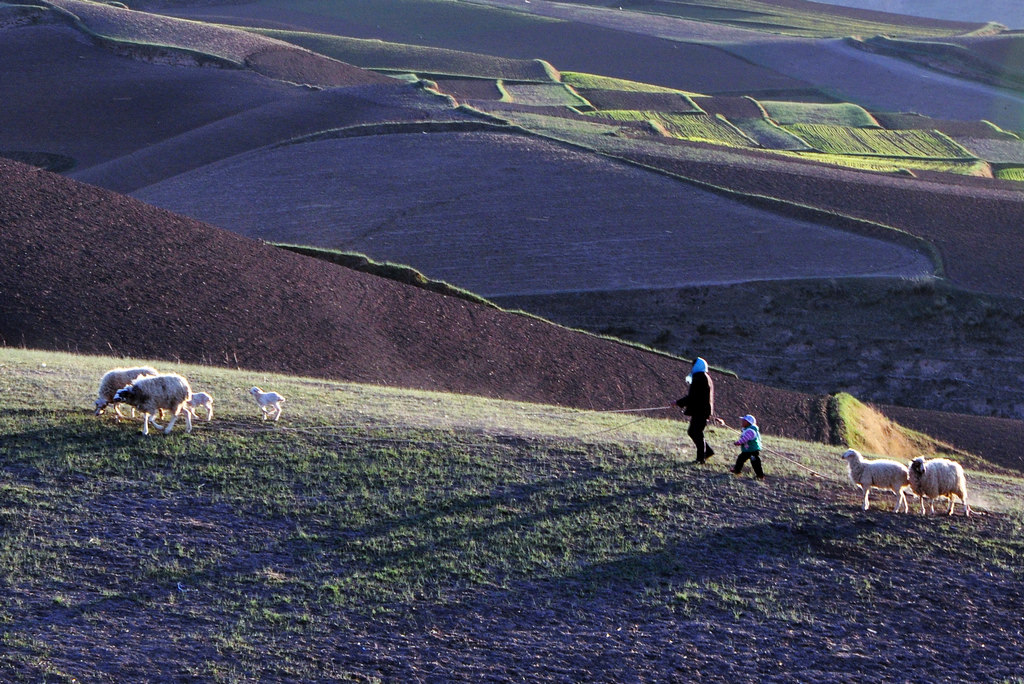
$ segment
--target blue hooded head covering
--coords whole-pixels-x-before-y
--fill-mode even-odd
[[[707,362],[701,357],[696,357],[691,373],[707,372],[708,368]]]

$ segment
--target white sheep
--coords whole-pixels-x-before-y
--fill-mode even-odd
[[[972,510],[967,500],[967,491],[966,480],[962,466],[957,462],[943,458],[938,458],[927,460],[923,456],[911,460],[909,470],[910,486],[913,492],[921,497],[921,514],[925,514],[924,499],[928,497],[932,513],[934,513],[934,499],[945,495],[949,500],[948,516],[954,513],[955,500],[954,496],[959,497],[964,506],[966,516],[970,517]]]
[[[851,449],[844,453],[842,457],[847,462],[850,480],[864,491],[863,510],[868,510],[870,489],[873,487],[890,490],[899,497],[894,512],[900,512],[901,508],[909,513],[909,506],[903,489],[910,485],[908,468],[897,462],[883,459],[873,460],[866,460],[859,451]]]
[[[281,404],[285,402],[285,398],[276,392],[266,392],[255,386],[248,390],[260,408],[262,414],[263,420],[267,419],[268,415],[273,414],[273,420],[277,421],[281,414],[282,408]]]
[[[196,409],[200,407],[204,408],[207,412],[206,420],[211,421],[214,413],[213,404],[213,397],[209,394],[204,392],[192,393],[190,398],[186,403],[185,408],[195,418],[199,418]]]
[[[188,381],[182,376],[175,374],[140,377],[116,393],[114,400],[127,403],[143,412],[144,416],[142,433],[148,435],[148,427],[151,422],[156,429],[163,429],[165,434],[169,434],[179,416],[183,414],[187,424],[186,431],[190,433],[192,429],[191,414],[185,406],[192,394]],[[155,415],[161,409],[168,409],[172,415],[169,423],[164,429],[156,422]]]
[[[109,369],[102,377],[99,386],[98,395],[95,401],[95,415],[100,416],[107,406],[113,403],[115,416],[119,423],[124,417],[119,403],[114,400],[115,394],[138,378],[144,376],[155,376],[160,373],[152,367],[120,368]],[[132,408],[132,417],[134,417],[134,408]]]

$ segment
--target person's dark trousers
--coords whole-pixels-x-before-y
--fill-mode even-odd
[[[758,478],[763,478],[764,475],[760,458],[759,451],[753,451],[751,452],[743,452],[738,457],[733,472],[738,475],[741,474],[743,467],[749,458],[755,474]]]
[[[696,450],[696,461],[701,463],[714,454],[713,449],[706,442],[704,438],[704,431],[707,424],[707,417],[691,417],[687,433],[694,443]]]

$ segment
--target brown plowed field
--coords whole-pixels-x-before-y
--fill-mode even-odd
[[[966,287],[1001,294],[1024,296],[1024,272],[1016,256],[1020,241],[1019,225],[1024,224],[1024,196],[1018,190],[990,181],[984,187],[975,180],[944,174],[940,183],[887,175],[851,171],[809,163],[783,163],[756,152],[706,150],[680,153],[681,147],[659,154],[620,148],[621,156],[704,183],[759,197],[772,197],[898,228],[933,243],[940,252],[948,277]]]
[[[40,26],[9,29],[0,32],[0,64],[4,65],[0,85],[0,149],[44,151],[74,157],[80,169],[123,156],[138,149],[256,107],[298,96],[304,91],[248,71],[213,68],[187,68],[142,62],[122,57],[83,41],[80,32],[64,26]]]
[[[427,275],[486,296],[550,292],[652,288],[765,279],[855,275],[916,277],[933,272],[926,255],[899,245],[772,213],[655,173],[537,137],[500,132],[420,132],[324,140],[255,151],[134,192],[139,199],[255,238],[354,251],[413,266]],[[736,258],[736,248],[759,254],[756,260]],[[352,161],[323,167],[324,159]]]
[[[310,91],[293,98],[268,103],[164,140],[104,164],[71,174],[76,179],[121,192],[129,192],[245,152],[329,130],[382,122],[479,120],[453,108],[447,98],[392,80],[385,84]],[[236,187],[234,192],[245,193],[246,187]]]

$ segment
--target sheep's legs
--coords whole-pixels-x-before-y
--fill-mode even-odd
[[[153,414],[145,413],[143,419],[143,426],[142,433],[146,435],[150,434],[148,429],[150,422],[157,429],[163,429],[163,427],[158,424]]]
[[[972,510],[969,505],[965,497],[960,497],[960,498],[965,510],[965,516],[970,517]],[[955,499],[953,495],[949,496],[950,503],[950,507],[947,515],[953,515],[955,503]]]
[[[901,509],[908,513],[909,513],[909,504],[905,495],[901,488],[897,493],[898,498],[896,507],[894,511],[895,513],[899,513]]]
[[[178,413],[175,413],[164,430],[164,434],[170,434],[175,423],[180,415],[184,416],[186,423],[186,432],[190,433],[192,429],[191,413],[187,410],[183,410]]]
[[[864,497],[862,509],[866,512],[869,508],[869,501],[870,487],[863,487],[864,491]]]

